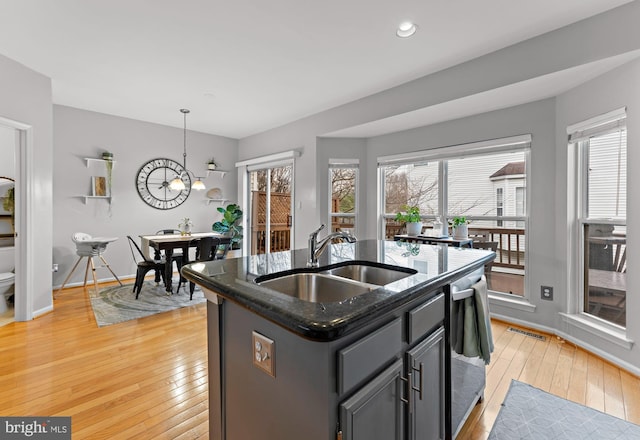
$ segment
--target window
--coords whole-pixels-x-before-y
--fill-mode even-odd
[[[504,200],[503,187],[502,189],[501,187],[496,189],[496,215],[501,218],[504,214]],[[497,222],[497,226],[503,226],[503,222],[502,220],[498,220]]]
[[[385,238],[389,239],[403,230],[404,226],[394,221],[395,213],[403,211],[405,206],[418,206],[423,220],[440,218],[439,199],[439,160],[434,162],[412,163],[387,166],[382,169],[384,174],[384,207]]]
[[[358,161],[330,160],[329,167],[329,192],[330,196],[329,205],[331,232],[340,230],[349,232],[357,237],[357,228],[356,217],[358,209],[357,185],[358,185]]]
[[[488,276],[490,290],[524,297],[525,255],[526,210],[525,197],[528,153],[530,141],[530,135],[511,138],[443,148],[402,155],[379,158],[381,190],[381,230],[387,240],[402,232],[403,225],[394,222],[395,214],[405,205],[419,206],[423,222],[446,221],[456,216],[466,216],[470,221],[469,234],[476,241],[494,242],[497,248],[497,257]]]
[[[578,189],[580,194],[577,219],[578,229],[581,233],[580,248],[581,261],[581,296],[578,300],[581,312],[620,327],[626,327],[626,210],[627,198],[626,183],[627,171],[626,112],[622,109],[577,125],[570,133],[569,142],[577,146],[580,168]]]

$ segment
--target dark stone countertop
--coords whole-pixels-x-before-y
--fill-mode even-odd
[[[363,240],[352,244],[348,243],[328,246],[319,260],[320,267],[353,260],[378,263],[415,269],[417,273],[374,290],[340,302],[314,303],[283,294],[254,283],[255,277],[306,267],[308,253],[306,249],[273,253],[200,263],[193,263],[182,267],[183,274],[187,279],[215,292],[225,299],[239,304],[259,315],[303,337],[321,341],[335,340],[364,326],[373,319],[378,318],[411,301],[428,295],[434,291],[482,267],[496,256],[492,251],[449,247],[445,245],[417,245],[391,241]]]

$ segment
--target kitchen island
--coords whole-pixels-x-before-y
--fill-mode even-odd
[[[306,269],[307,250],[299,250],[187,265],[183,269],[184,276],[202,287],[207,297],[209,352],[210,438],[217,440],[270,439],[364,439],[447,438],[450,434],[450,387],[446,384],[450,374],[448,342],[449,284],[481,269],[496,256],[490,251],[451,248],[441,245],[417,245],[387,241],[367,240],[355,243],[331,245],[321,257],[318,269]],[[282,292],[268,281],[291,275],[293,284],[299,275],[355,265],[397,270],[400,278],[383,285],[367,285],[364,291],[354,296],[323,301],[303,299]]]

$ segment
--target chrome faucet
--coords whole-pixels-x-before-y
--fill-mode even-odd
[[[318,267],[318,259],[324,250],[331,241],[336,238],[344,238],[347,242],[352,243],[356,242],[357,238],[348,232],[342,231],[335,232],[330,234],[319,242],[317,238],[319,232],[325,228],[325,224],[322,224],[320,227],[309,235],[308,247],[309,251],[309,256],[307,264],[308,267]]]

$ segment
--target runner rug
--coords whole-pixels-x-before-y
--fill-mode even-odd
[[[102,289],[96,294],[92,294],[91,302],[97,324],[101,327],[177,309],[202,303],[206,301],[201,290],[197,287],[191,301],[189,297],[188,283],[186,288],[181,288],[179,292],[168,296],[162,284],[156,286],[155,282],[147,281],[144,284],[137,300],[133,291],[133,284],[126,284],[122,286],[113,286]]]
[[[544,391],[518,381],[512,380],[509,390],[490,434],[488,440],[508,440],[525,439],[548,440],[573,439],[577,440],[630,439],[640,439],[640,426],[631,423],[601,412],[550,394]]]

